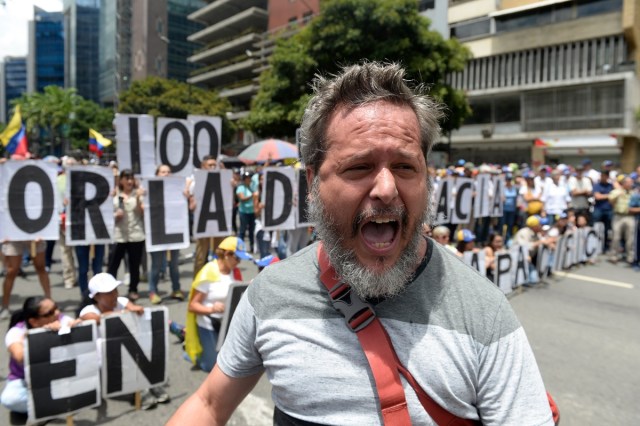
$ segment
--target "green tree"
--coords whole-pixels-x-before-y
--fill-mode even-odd
[[[93,129],[101,133],[108,133],[113,131],[113,124],[114,114],[112,108],[104,108],[93,101],[78,97],[74,110],[73,120],[69,132],[69,137],[72,149],[88,150],[88,135],[89,129]],[[114,144],[104,150],[115,152],[115,145]]]
[[[329,74],[338,71],[340,67],[366,60],[388,61],[399,62],[404,66],[410,79],[428,85],[430,94],[447,106],[447,117],[440,123],[445,133],[458,128],[471,111],[464,94],[447,84],[445,78],[448,73],[462,70],[467,60],[471,57],[470,52],[455,39],[444,40],[439,33],[429,30],[430,21],[419,14],[416,0],[326,0],[321,3],[321,13],[307,26],[291,38],[278,40],[273,54],[270,59],[270,67],[260,75],[260,89],[253,101],[251,111],[243,124],[261,137],[292,135],[299,123],[310,95],[309,84],[315,73]]]
[[[101,132],[107,131],[112,128],[113,113],[110,109],[102,108],[97,104],[78,95],[76,89],[70,88],[65,89],[57,86],[46,86],[43,92],[24,94],[12,103],[21,105],[22,117],[27,129],[29,141],[39,141],[41,154],[64,154],[69,149],[88,150],[88,133],[89,127]]]
[[[186,118],[188,114],[218,116],[222,117],[222,143],[230,141],[235,127],[226,117],[226,112],[231,110],[231,105],[228,100],[220,97],[216,92],[207,90],[185,83],[158,77],[149,77],[145,79],[133,82],[128,90],[121,92],[118,112],[133,114],[149,114],[156,117]]]
[[[65,130],[70,127],[75,104],[79,97],[74,88],[66,89],[56,86],[46,86],[43,91],[24,95],[14,101],[14,105],[19,104],[21,108],[22,118],[25,123],[29,141],[36,140],[40,142],[42,153],[46,152],[52,154],[63,151],[63,139]]]

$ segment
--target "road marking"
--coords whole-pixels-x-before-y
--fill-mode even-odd
[[[616,281],[609,280],[586,276],[571,273],[556,271],[555,270],[554,275],[556,275],[594,283],[612,286],[629,289],[633,289],[634,285],[632,284]]]

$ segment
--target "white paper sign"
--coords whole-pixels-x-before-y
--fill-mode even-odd
[[[293,201],[294,189],[297,185],[295,175],[295,171],[290,167],[269,167],[263,169],[264,177],[262,196],[262,201],[264,205],[262,212],[262,217],[263,229],[268,231],[275,230],[290,230],[296,228],[295,219],[295,215],[293,209]]]
[[[41,328],[30,330],[25,341],[25,377],[29,391],[29,402],[28,407],[29,423],[51,419],[101,405],[100,366],[96,343],[97,329],[95,321],[88,321],[70,329],[68,333],[62,335]]]
[[[167,164],[171,169],[173,175],[186,177],[191,176],[193,172],[192,151],[193,121],[162,117],[157,120],[156,164]]]
[[[187,248],[190,243],[189,235],[188,202],[184,193],[186,183],[184,178],[176,176],[148,178],[141,181],[145,191],[144,202],[145,245],[148,252],[170,250]]]
[[[65,197],[67,201],[66,210],[66,245],[73,246],[77,245],[108,244],[113,241],[115,223],[112,192],[114,188],[114,176],[111,168],[92,166],[72,166],[66,169],[66,182]]]
[[[37,239],[50,240],[59,240],[59,216],[56,206],[60,205],[59,196],[55,186],[57,174],[57,166],[50,162],[28,160],[26,161],[7,161],[0,169],[1,177],[0,210],[0,239],[12,241],[28,241]]]
[[[168,308],[164,307],[144,308],[149,311],[151,315],[139,315],[129,312],[104,316],[101,320],[100,329],[100,335],[103,340],[102,349],[102,359],[106,361],[102,369],[103,373],[102,382],[105,397],[129,394],[166,383],[168,376]]]
[[[222,121],[221,117],[193,115],[188,115],[187,119],[192,125],[193,130],[192,143],[192,155],[193,161],[192,163],[194,168],[199,169],[203,158],[208,155],[212,156],[217,159],[220,157],[221,147],[221,143]]]
[[[117,160],[120,170],[128,169],[132,170],[135,175],[148,176],[153,176],[155,172],[156,164],[154,142],[155,144],[154,121],[153,116],[149,115],[116,114],[115,120],[116,128],[117,152]]]
[[[193,234],[195,238],[206,238],[220,236],[229,236],[232,232],[231,220],[233,207],[233,203],[232,170],[211,171],[203,170],[195,170],[194,174],[195,182],[193,195],[196,200],[196,206],[194,212],[194,225]]]
[[[452,224],[464,224],[470,221],[472,210],[472,202],[474,191],[474,179],[459,177],[455,181],[456,185],[454,193],[454,198],[451,221]]]

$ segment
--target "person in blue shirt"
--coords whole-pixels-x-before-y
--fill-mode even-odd
[[[519,195],[519,189],[514,184],[512,174],[507,174],[505,181],[504,196],[503,211],[503,215],[500,219],[498,227],[498,234],[503,235],[503,230],[505,224],[507,227],[505,235],[505,240],[507,241],[511,239],[518,212],[517,200]]]
[[[237,236],[242,240],[244,240],[245,233],[248,232],[248,237],[250,248],[250,252],[253,253],[254,249],[255,216],[253,198],[253,192],[251,189],[251,182],[252,174],[249,172],[244,172],[242,176],[242,183],[239,184],[236,189],[236,194],[238,198],[238,210],[240,218],[240,228]]]
[[[602,222],[605,228],[605,235],[603,249],[603,253],[607,253],[609,250],[609,243],[608,236],[612,228],[613,211],[613,207],[607,195],[613,190],[613,186],[609,179],[609,170],[602,170],[599,182],[593,184],[593,192],[595,200],[593,215],[593,223]]]

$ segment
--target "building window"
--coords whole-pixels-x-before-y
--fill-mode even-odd
[[[430,9],[434,9],[435,7],[435,0],[419,0],[418,3],[418,8],[419,12],[421,12]]]
[[[613,128],[624,127],[624,108],[625,102],[624,81],[588,86],[581,86],[525,93],[523,99],[525,107],[524,130],[531,131]]]
[[[491,103],[491,99],[470,99],[470,106],[472,110],[472,115],[466,120],[465,124],[488,124],[492,122]]]
[[[520,96],[510,96],[508,97],[502,97],[494,99],[494,123],[519,122],[520,120]]]
[[[490,34],[490,26],[491,20],[487,17],[478,20],[466,21],[452,25],[450,31],[450,36],[455,37],[459,39],[464,39],[476,36]]]

